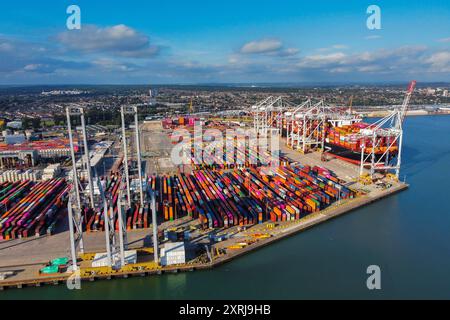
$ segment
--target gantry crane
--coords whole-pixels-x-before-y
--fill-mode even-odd
[[[395,175],[398,180],[399,177],[401,164],[403,136],[403,123],[409,106],[410,100],[416,85],[416,81],[411,81],[406,92],[402,105],[394,110],[387,116],[379,120],[360,132],[363,142],[361,150],[360,175],[362,176],[364,172],[364,168],[368,168],[371,176],[377,171],[395,170]],[[375,151],[380,147],[384,140],[386,150],[380,155],[376,156]],[[397,149],[396,155],[392,156],[391,151],[395,145]],[[371,143],[370,148],[366,147],[366,141]],[[365,152],[367,148],[371,152]]]
[[[251,113],[253,114],[254,126],[255,133],[263,136],[267,136],[268,132],[273,132],[273,129],[277,130],[278,134],[281,135],[283,126],[284,116],[284,112],[289,109],[293,109],[293,105],[281,97],[282,96],[276,97],[270,96],[256,104],[251,107]]]
[[[193,100],[193,99],[191,96],[189,107],[189,113],[192,114],[194,113]]]
[[[353,106],[353,98],[354,98],[352,94],[349,101],[349,106],[348,113],[351,115],[353,112],[352,108]]]
[[[84,162],[86,166],[86,171],[88,180],[89,194],[89,199],[91,208],[95,207],[94,197],[94,193],[92,177],[92,170],[90,162],[90,156],[87,139],[87,135],[85,123],[85,113],[84,108],[76,106],[71,106],[66,108],[66,112],[68,131],[71,152],[73,175],[73,182],[74,188],[77,204],[79,209],[81,209],[81,202],[80,197],[78,176],[77,175],[76,162],[71,123],[71,116],[79,116],[81,120],[82,132],[83,136],[84,156]]]
[[[128,156],[128,148],[127,144],[126,133],[125,114],[130,114],[134,115],[135,129],[135,143],[137,158],[139,186],[140,204],[142,208],[144,205],[144,197],[142,175],[142,170],[140,142],[139,124],[138,117],[138,110],[136,106],[122,106],[121,109],[122,135],[123,144],[124,152],[124,167],[126,179],[127,195],[127,199],[128,207],[131,207],[131,200],[130,181],[129,177]]]

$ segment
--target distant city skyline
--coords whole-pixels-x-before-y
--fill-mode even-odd
[[[173,1],[167,2],[145,1],[115,1],[111,2],[79,0],[75,1],[42,1],[21,0],[2,4],[0,11],[0,85],[79,84],[115,84],[280,83],[352,83],[400,82],[415,79],[420,82],[450,81],[450,7],[447,1],[319,1],[235,1]],[[81,30],[66,29],[67,6],[77,4],[81,9]],[[369,30],[366,25],[368,7],[374,4],[381,8],[381,30]]]

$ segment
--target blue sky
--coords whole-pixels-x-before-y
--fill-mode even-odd
[[[0,7],[0,84],[26,84],[115,83],[122,84],[236,82],[248,83],[267,82],[342,82],[405,81],[414,78],[420,81],[450,81],[450,6],[448,1],[292,1],[284,0],[234,1],[154,1],[150,0],[108,1],[83,0],[61,1],[18,1],[5,1]],[[66,7],[76,3],[81,9],[82,30],[66,30]],[[377,4],[381,10],[381,30],[369,30],[366,26],[367,6]]]

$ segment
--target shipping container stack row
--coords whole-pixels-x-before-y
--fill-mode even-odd
[[[259,169],[253,167],[236,169],[228,171],[214,170],[199,170],[187,175],[181,173],[175,176],[155,176],[149,178],[149,187],[156,192],[157,200],[157,216],[164,221],[170,221],[187,215],[202,222],[204,227],[213,228],[229,227],[237,225],[247,225],[261,223],[267,220],[278,221],[297,220],[311,213],[323,209],[339,199],[352,198],[353,194],[350,190],[343,186],[331,172],[323,168],[297,165],[289,165],[271,169],[267,169],[263,172]]]
[[[110,174],[113,175],[117,175],[120,171],[123,165],[123,161],[124,157],[122,154],[114,163],[110,171]]]
[[[286,130],[287,122],[287,121],[286,117],[282,116],[280,116],[280,112],[278,111],[271,111],[273,112],[268,112],[267,117],[267,123],[270,124],[271,127],[276,128],[281,128],[282,130],[282,132]]]
[[[370,125],[362,122],[358,122],[351,125],[346,125],[339,127],[333,127],[328,129],[327,136],[328,142],[355,151],[361,151],[363,145],[365,146],[365,150],[368,154],[372,151],[372,147],[373,142],[372,138],[368,137],[361,137],[360,132],[370,127]],[[395,142],[390,148],[388,147],[393,143],[394,139],[388,136],[385,137],[381,136],[377,138],[375,153],[384,153],[389,148],[389,151],[394,153],[398,151],[398,147]]]
[[[191,175],[180,174],[176,176],[155,176],[149,178],[149,187],[155,192],[157,197],[156,205],[157,215],[161,221],[172,221],[178,218],[188,216],[200,220],[204,225],[212,228],[225,227],[229,225],[255,223],[258,216],[258,212],[251,207],[251,215],[247,214],[248,208],[257,204],[250,199],[241,198],[231,199],[227,199],[228,192],[224,183],[220,178],[218,172],[201,170],[196,172]]]
[[[170,118],[164,119],[162,122],[163,128],[167,129],[170,128],[174,128],[178,126],[186,126],[193,127],[195,124],[195,122],[201,120],[197,117],[185,116],[187,117]]]
[[[91,208],[87,207],[83,209],[83,218],[86,232],[96,231],[100,231],[104,230],[104,209],[102,205],[98,210],[94,210]],[[101,182],[106,197],[111,200],[113,204],[114,211],[116,214],[117,206],[117,201],[119,193],[120,182],[121,176],[118,174],[111,174],[109,179],[104,178]],[[108,208],[108,214],[110,209]]]
[[[148,185],[148,192],[154,191],[156,195],[156,208],[158,220],[163,221],[172,221],[187,215],[192,216],[193,213],[191,205],[192,201],[187,200],[191,200],[190,195],[185,193],[191,181],[185,180],[184,176],[181,175],[177,176],[153,176],[148,178],[147,187]]]
[[[347,188],[339,183],[338,179],[325,169],[317,167],[311,168],[307,166],[296,165],[267,170],[266,175],[258,176],[253,170],[249,184],[252,194],[260,200],[266,202],[267,218],[272,221],[285,221],[296,220],[309,214],[323,209],[340,199],[352,198],[355,195]],[[258,177],[255,183],[253,183],[255,177]]]
[[[0,240],[7,240],[45,234],[46,233],[53,233],[57,223],[64,215],[67,209],[66,206],[69,191],[69,187],[64,179],[53,179],[39,183],[29,181],[22,181],[0,184]]]
[[[115,230],[119,230],[118,209],[117,205],[118,201],[121,178],[120,173],[112,174],[109,179],[105,179],[101,182],[104,189],[106,197],[112,201],[108,208],[108,214],[111,215],[111,205],[112,203]],[[124,223],[127,230],[146,228],[149,228],[148,207],[141,208],[139,205],[132,204],[132,207],[125,212],[124,219]],[[83,208],[83,218],[84,228],[86,232],[105,231],[104,209],[103,206],[97,210],[93,210],[90,208]],[[125,191],[123,191],[124,195]]]
[[[275,165],[286,165],[290,162],[289,159],[278,154],[273,154],[265,147],[258,147],[256,144],[251,146],[239,140],[235,137],[224,142],[222,148],[215,147],[215,149],[207,143],[196,145],[192,142],[192,147],[190,151],[192,169],[196,170],[213,169],[227,169],[253,167],[257,167]]]

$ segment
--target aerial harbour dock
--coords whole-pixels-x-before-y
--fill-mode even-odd
[[[80,275],[81,281],[121,278],[131,276],[157,275],[163,273],[168,273],[190,271],[213,268],[269,244],[312,227],[316,225],[406,189],[409,185],[397,181],[389,180],[389,188],[382,188],[375,185],[363,185],[359,183],[351,183],[354,190],[363,189],[368,193],[349,199],[345,199],[326,208],[298,220],[275,223],[269,221],[238,231],[239,227],[230,228],[225,232],[234,233],[229,239],[215,243],[211,248],[211,260],[206,258],[202,261],[194,260],[185,264],[170,266],[158,266],[154,263],[142,262],[131,265],[125,270],[114,270],[110,268],[96,269],[89,268],[89,260],[81,262],[81,267],[86,266],[85,270]],[[59,234],[37,238],[19,239],[0,242],[0,273],[13,271],[14,275],[0,281],[0,288],[21,288],[29,286],[37,286],[59,284],[64,284],[71,274],[65,273],[54,275],[39,275],[39,270],[50,261],[60,256],[67,255],[68,248],[59,244],[69,242],[69,235],[67,231]],[[152,239],[152,231],[149,227],[145,229],[132,230],[128,232],[129,249],[138,249],[148,247],[148,239]],[[95,232],[85,236],[85,250],[91,252],[104,251],[104,232]],[[343,177],[347,178],[355,174],[360,168],[338,159],[333,159],[326,164],[331,167]],[[296,156],[297,160],[313,165],[320,162],[320,156],[317,152],[303,155],[289,149],[284,150],[291,156]],[[144,260],[152,261],[154,255],[151,250],[143,253]],[[161,231],[165,229],[167,224],[174,226],[174,222],[166,222],[159,226]],[[185,218],[178,222],[183,225],[190,220]]]
[[[172,116],[162,120],[139,122],[138,108],[133,106],[121,107],[122,128],[110,137],[110,141],[101,143],[94,152],[89,150],[89,136],[84,125],[84,109],[73,106],[67,108],[69,160],[63,168],[52,169],[46,180],[31,181],[11,174],[6,175],[0,187],[0,289],[59,284],[76,280],[89,281],[198,270],[212,268],[265,246],[408,188],[406,183],[400,181],[402,123],[415,83],[408,88],[403,105],[381,120],[369,125],[347,110],[340,110],[309,100],[299,105],[293,105],[279,97],[270,97],[249,108],[247,117],[239,119],[216,119],[196,115]],[[233,150],[233,154],[207,151],[208,143],[219,141],[208,136],[208,129],[222,132],[237,131],[235,136],[225,136],[226,145]],[[245,144],[247,137],[240,140],[239,133],[253,129],[256,138],[279,142],[276,150]],[[82,139],[73,140],[71,122],[74,117],[81,117]],[[183,164],[174,162],[172,149],[179,143],[184,143]],[[200,159],[196,151],[199,144],[194,135],[199,125],[202,136]],[[38,157],[28,162],[29,167],[42,160]],[[184,133],[184,137],[179,136],[179,128]]]

